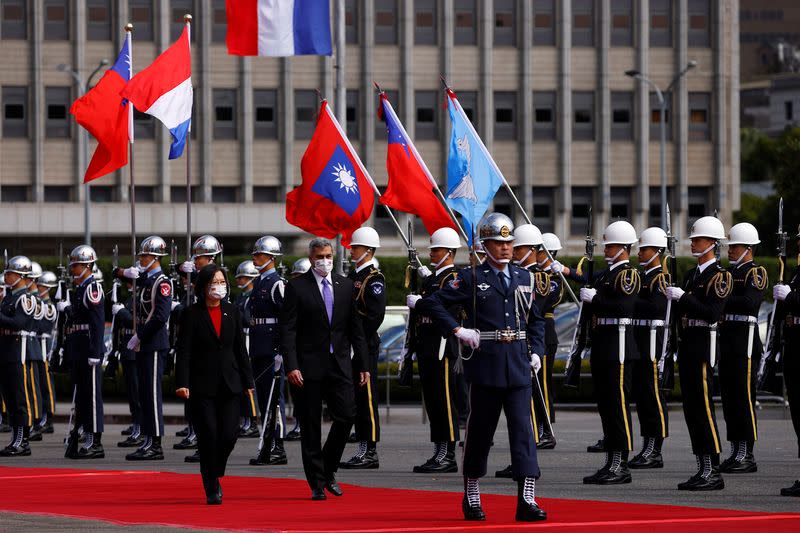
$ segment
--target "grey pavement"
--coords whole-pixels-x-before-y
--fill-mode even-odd
[[[696,467],[682,413],[677,404],[670,408],[670,437],[664,444],[665,469],[633,472],[633,482],[627,485],[602,487],[582,485],[582,476],[593,473],[603,460],[603,454],[586,454],[586,446],[596,441],[601,435],[600,421],[595,412],[580,410],[557,410],[556,434],[559,442],[555,449],[538,452],[543,476],[537,484],[537,497],[618,501],[776,512],[800,512],[800,499],[779,496],[780,489],[800,477],[800,461],[797,457],[797,440],[784,407],[766,407],[758,411],[760,438],[755,450],[759,471],[753,474],[725,476],[726,488],[721,491],[706,493],[690,493],[676,490],[676,485],[694,473]],[[463,481],[458,473],[437,476],[413,474],[411,468],[431,456],[432,447],[428,440],[428,426],[424,424],[419,406],[392,406],[388,419],[382,407],[382,441],[378,447],[381,464],[380,470],[358,471],[340,471],[337,477],[340,482],[368,486],[461,492]],[[74,462],[63,459],[62,439],[65,424],[57,424],[55,435],[47,435],[44,442],[33,443],[33,455],[25,459],[0,459],[0,465],[60,468],[145,469],[190,473],[198,472],[198,466],[183,462],[186,452],[172,450],[172,444],[180,440],[173,435],[181,426],[169,425],[165,442],[166,460],[147,464],[126,462],[123,457],[129,450],[115,447],[122,425],[108,425],[104,437],[107,459],[88,462]],[[251,467],[246,462],[256,451],[257,439],[240,439],[230,461],[227,474],[234,476],[261,476],[304,479],[298,442],[286,442],[289,466]],[[67,531],[75,528],[108,531],[123,530],[120,526],[90,521],[0,513],[0,531]],[[480,482],[485,493],[517,494],[513,482],[494,478],[493,472],[509,464],[508,439],[505,421],[501,416],[489,461],[489,475]],[[729,452],[722,413],[717,411],[724,456]],[[172,404],[165,407],[168,415],[179,414],[181,406]],[[109,404],[109,413],[123,412],[123,407]],[[153,528],[129,528],[124,531],[153,531]],[[348,445],[345,458],[354,451],[356,445]],[[639,433],[634,412],[634,435]],[[642,444],[637,436],[636,447]]]

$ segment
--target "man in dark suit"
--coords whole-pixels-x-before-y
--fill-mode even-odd
[[[353,382],[354,366],[360,378],[360,385],[365,385],[369,379],[367,368],[367,346],[361,322],[353,298],[353,282],[345,277],[333,274],[333,249],[329,240],[316,238],[309,243],[309,256],[312,266],[310,271],[290,281],[286,288],[281,316],[281,342],[284,351],[287,375],[301,420],[301,444],[304,469],[314,500],[326,500],[325,489],[339,497],[343,493],[334,478],[355,418],[355,407]],[[321,416],[323,399],[326,403],[332,420],[332,425],[324,446],[321,446]]]

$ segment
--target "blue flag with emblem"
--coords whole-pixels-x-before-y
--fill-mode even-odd
[[[488,208],[500,186],[504,183],[505,179],[472,125],[452,90],[447,89],[447,102],[452,128],[448,160],[448,189],[446,200],[449,206],[460,214],[471,246],[473,231]]]

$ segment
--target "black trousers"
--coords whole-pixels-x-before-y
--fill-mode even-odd
[[[555,360],[555,356],[557,349],[557,345],[548,345],[546,348],[546,355],[541,356],[542,368],[537,375],[543,395],[548,416],[551,422],[555,422],[553,375],[553,367]]]
[[[715,455],[720,453],[719,435],[715,415],[715,411],[712,393],[713,370],[705,359],[696,358],[679,352],[679,380],[681,388],[684,415],[690,436],[693,454],[698,455]]]
[[[453,363],[448,357],[443,357],[440,362],[438,355],[429,354],[418,357],[418,368],[426,412],[429,420],[431,442],[452,442],[460,440],[460,433],[458,419],[456,377],[452,367]]]
[[[200,467],[203,478],[209,480],[224,476],[228,459],[235,446],[239,431],[239,414],[241,398],[241,394],[234,394],[220,386],[220,390],[215,397],[208,397],[191,395],[189,401],[191,405],[191,422],[197,437],[198,448],[200,456]]]
[[[755,411],[756,387],[756,373],[753,364],[758,365],[758,361],[747,357],[744,349],[726,349],[723,343],[718,369],[719,381],[723,413],[726,424],[727,440],[731,442],[747,441],[754,443],[757,439],[757,420]]]
[[[500,388],[483,386],[472,384],[470,388],[470,413],[467,425],[464,447],[463,462],[463,473],[465,477],[480,478],[486,474],[488,456],[501,411],[505,413],[508,428],[513,478],[518,480],[527,477],[539,478],[540,474],[531,416],[531,387]]]
[[[41,385],[37,365],[44,361],[32,361],[28,360],[25,365],[26,381],[28,388],[28,396],[30,400],[32,418],[34,422],[39,420],[43,416],[44,408],[43,397],[41,391]]]
[[[135,360],[122,360],[121,363],[126,386],[126,392],[133,424],[141,425],[142,421],[142,415],[141,400],[139,388],[137,368]]]
[[[43,400],[44,408],[44,412],[49,416],[53,416],[55,409],[55,389],[53,385],[52,377],[49,364],[47,361],[37,361],[35,365],[39,376],[40,388]]]
[[[800,355],[797,350],[800,349],[800,341],[790,340],[787,334],[787,340],[782,354],[783,366],[783,375],[787,393],[793,427],[798,440],[798,456],[800,459]]]
[[[632,430],[629,403],[632,368],[632,360],[625,364],[620,364],[618,360],[601,360],[592,356],[590,360],[593,383],[603,430],[605,447],[607,451],[629,451],[633,448],[632,437]]]
[[[101,365],[91,366],[86,359],[72,362],[72,379],[75,386],[75,428],[82,426],[85,432],[102,433],[104,429],[103,417],[104,413],[102,390],[102,384],[103,370]]]
[[[272,415],[275,419],[275,429],[273,433],[273,438],[282,439],[285,435],[285,404],[284,400],[285,380],[285,372],[282,365],[277,374],[274,371],[274,357],[259,357],[251,359],[254,376],[258,408],[262,416],[262,423],[266,423],[269,417],[267,416],[272,410]],[[272,390],[272,398],[270,399],[270,390]]]
[[[12,426],[31,426],[33,422],[32,410],[30,405],[29,388],[27,382],[27,374],[21,361],[14,362],[4,362],[0,363],[0,388],[6,406],[8,417],[7,422]]]
[[[313,489],[323,487],[326,481],[336,472],[348,439],[355,417],[354,386],[350,378],[331,373],[322,380],[311,380],[305,379],[302,387],[292,387],[292,393],[300,419],[302,456],[304,469],[309,486]],[[326,403],[332,424],[324,446],[321,445],[321,420],[323,399]],[[339,365],[336,361],[331,360],[331,365]]]
[[[162,381],[167,350],[141,350],[136,355],[136,365],[142,416],[141,417],[141,431],[143,435],[159,437],[164,433]]]
[[[370,379],[364,387],[360,386],[360,371],[356,368],[353,375],[355,404],[356,408],[355,427],[355,433],[358,441],[380,442],[380,423],[378,407],[377,371],[378,361],[378,354],[376,349],[369,357],[369,365]]]
[[[645,356],[632,362],[633,369],[631,383],[632,394],[636,404],[641,436],[655,438],[668,438],[668,412],[662,391],[659,386],[658,369],[658,361],[651,361],[650,357]]]

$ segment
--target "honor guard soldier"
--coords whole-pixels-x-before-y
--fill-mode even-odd
[[[478,233],[487,255],[486,263],[480,267],[463,269],[440,290],[429,296],[408,295],[408,306],[430,317],[441,330],[452,332],[465,346],[462,354],[465,375],[470,384],[470,401],[472,408],[466,431],[463,465],[465,493],[461,504],[465,520],[486,520],[480,501],[479,479],[486,474],[488,455],[501,410],[505,412],[508,428],[514,478],[518,483],[516,521],[537,521],[546,519],[546,514],[535,502],[535,481],[540,475],[531,418],[532,370],[540,367],[540,355],[544,349],[544,320],[534,302],[535,297],[534,276],[529,272],[509,263],[512,257],[513,223],[506,215],[493,213],[486,216],[478,227]],[[463,305],[467,315],[465,320],[473,329],[464,328],[447,309],[454,305]]]
[[[537,251],[537,263],[540,269],[549,276],[550,287],[549,294],[543,306],[543,314],[545,321],[545,354],[542,358],[542,369],[541,374],[542,390],[551,423],[555,421],[554,399],[552,373],[559,341],[555,325],[555,308],[562,303],[565,290],[560,277],[552,269],[552,264],[562,247],[559,237],[552,233],[543,233],[542,238],[543,246]],[[539,449],[547,449],[554,448],[556,443],[553,435],[544,433],[541,437],[538,445]]]
[[[455,456],[456,443],[461,437],[458,423],[457,394],[454,367],[458,357],[458,343],[448,335],[443,336],[441,327],[435,323],[430,313],[418,309],[409,316],[415,320],[411,348],[416,356],[425,407],[430,427],[430,437],[434,447],[434,453],[426,462],[413,468],[414,473],[448,473],[459,471]],[[428,297],[458,279],[458,274],[454,264],[457,251],[462,245],[458,234],[453,228],[446,227],[435,230],[430,238],[429,252],[432,271],[426,267],[420,267],[420,274],[424,279],[420,292],[420,297]],[[460,323],[464,317],[461,305],[448,306],[448,312],[453,320]]]
[[[792,422],[798,445],[798,458],[800,458],[800,260],[793,273],[789,284],[778,283],[773,288],[773,295],[776,305],[782,303],[776,310],[775,324],[776,330],[775,342],[776,350],[780,350],[781,359],[783,364],[783,378],[790,410]],[[792,485],[781,489],[781,496],[800,497],[800,479],[796,479]],[[800,231],[796,236],[798,248],[800,251]]]
[[[615,221],[605,228],[603,237],[604,253],[608,268],[595,276],[592,288],[581,288],[580,298],[589,319],[592,350],[591,359],[591,371],[598,407],[603,429],[606,458],[605,464],[594,474],[584,478],[583,483],[604,485],[630,483],[631,477],[627,463],[632,444],[631,422],[628,401],[633,361],[637,355],[633,331],[633,321],[634,309],[641,282],[638,271],[630,265],[629,256],[631,248],[638,241],[635,229],[627,221]]]
[[[719,469],[720,473],[748,473],[758,471],[753,452],[753,446],[758,437],[755,409],[756,391],[756,371],[758,367],[758,358],[762,352],[762,345],[758,329],[758,315],[768,283],[767,270],[753,261],[754,247],[761,242],[755,227],[748,223],[739,223],[730,228],[728,239],[728,256],[733,285],[724,308],[720,330],[719,382],[724,418],[726,423],[727,437],[731,447],[731,456],[721,463]],[[756,353],[755,369],[753,359]]]
[[[720,240],[725,239],[725,231],[721,221],[711,215],[699,219],[693,224],[690,235],[692,255],[697,258],[697,267],[687,272],[683,287],[667,287],[667,297],[674,301],[675,316],[679,323],[679,337],[678,358],[680,385],[683,398],[683,408],[692,446],[692,451],[696,455],[698,470],[690,479],[678,485],[679,490],[703,491],[724,489],[724,482],[719,471],[720,445],[714,407],[712,381],[717,354],[718,324],[723,317],[724,306],[732,290],[732,275],[720,266],[716,255]]]
[[[355,432],[359,445],[356,454],[346,462],[341,462],[339,467],[345,469],[371,469],[380,467],[376,446],[380,438],[380,425],[378,409],[377,381],[380,344],[378,329],[384,320],[386,304],[386,284],[384,275],[379,269],[374,255],[380,244],[378,233],[372,227],[361,227],[353,232],[351,239],[351,260],[356,266],[347,276],[352,280],[357,311],[361,318],[365,337],[367,341],[369,367],[365,369],[353,368],[355,401],[356,405]],[[365,386],[359,386],[359,373],[366,370],[370,373],[370,379]]]
[[[135,331],[126,347],[135,352],[136,365],[142,412],[141,433],[145,438],[144,443],[134,452],[126,455],[126,460],[134,461],[149,460],[163,460],[162,438],[164,431],[162,381],[166,356],[169,349],[168,323],[171,310],[173,288],[169,279],[164,273],[161,266],[161,258],[168,255],[167,243],[160,236],[149,236],[141,242],[137,264],[120,272],[127,279],[136,280],[136,302]]]
[[[638,257],[641,268],[641,287],[635,305],[633,330],[639,357],[634,361],[631,387],[636,406],[643,441],[642,450],[627,463],[630,469],[663,468],[662,446],[664,440],[668,435],[668,413],[659,382],[659,372],[658,367],[663,345],[667,304],[666,289],[671,282],[669,274],[664,272],[661,260],[668,241],[666,232],[657,226],[644,229],[639,238]]]
[[[241,292],[236,298],[234,302],[242,314],[243,329],[245,334],[246,345],[249,353],[250,349],[250,339],[249,334],[250,314],[248,302],[252,294],[255,279],[259,277],[260,273],[255,267],[251,259],[238,264],[235,276],[237,287]],[[248,393],[243,395],[241,416],[242,422],[240,429],[239,438],[253,438],[259,436],[258,421],[258,412],[255,397]]]
[[[142,434],[142,403],[136,361],[137,352],[127,347],[135,332],[133,325],[133,297],[132,295],[123,303],[112,304],[112,312],[114,327],[114,331],[112,331],[114,348],[118,351],[126,386],[126,390],[132,422],[130,427],[122,432],[126,439],[117,443],[117,447],[128,448],[138,448],[145,444],[145,438]],[[129,281],[128,286],[130,292],[132,289],[132,285]]]
[[[93,248],[87,245],[79,245],[70,252],[69,266],[74,288],[67,301],[58,301],[57,310],[66,314],[64,360],[70,364],[73,383],[75,387],[75,423],[68,440],[65,457],[72,459],[92,459],[105,457],[101,441],[103,429],[102,362],[105,354],[104,337],[105,314],[103,287],[93,278],[92,269],[97,260],[97,255]],[[85,441],[79,446],[79,427],[84,429]]]
[[[58,281],[54,272],[44,271],[38,280],[39,296],[44,309],[43,316],[40,322],[39,336],[44,356],[43,364],[38,366],[39,376],[39,381],[43,398],[44,409],[38,425],[41,432],[49,434],[54,432],[52,420],[54,415],[56,398],[50,366],[55,343],[55,337],[58,318],[58,314],[55,304],[51,298],[50,291],[58,286]]]
[[[282,247],[279,239],[268,235],[258,239],[254,245],[252,253],[253,264],[259,275],[253,282],[253,290],[249,302],[250,324],[249,328],[250,342],[250,354],[255,380],[255,386],[259,409],[262,415],[262,429],[264,437],[261,442],[258,455],[250,460],[250,465],[281,465],[288,464],[283,442],[285,428],[285,419],[283,395],[285,374],[280,353],[280,329],[278,320],[283,303],[285,282],[277,271],[277,261],[282,255]]]
[[[50,327],[42,324],[46,309],[39,296],[38,280],[43,273],[41,265],[36,262],[31,262],[31,271],[26,277],[27,281],[28,297],[33,301],[35,308],[32,322],[28,334],[28,347],[25,368],[31,406],[33,422],[29,436],[29,441],[42,441],[42,435],[39,424],[45,410],[44,397],[42,390],[47,385],[40,382],[40,368],[44,366],[45,351],[42,344],[41,331]]]
[[[28,439],[33,421],[32,409],[26,367],[29,343],[27,335],[34,323],[35,300],[29,296],[27,288],[28,282],[27,278],[32,268],[31,262],[26,256],[15,256],[8,261],[3,272],[6,286],[5,296],[0,304],[0,373],[0,385],[12,431],[12,440],[4,449],[0,450],[0,457],[29,456],[31,451]]]

